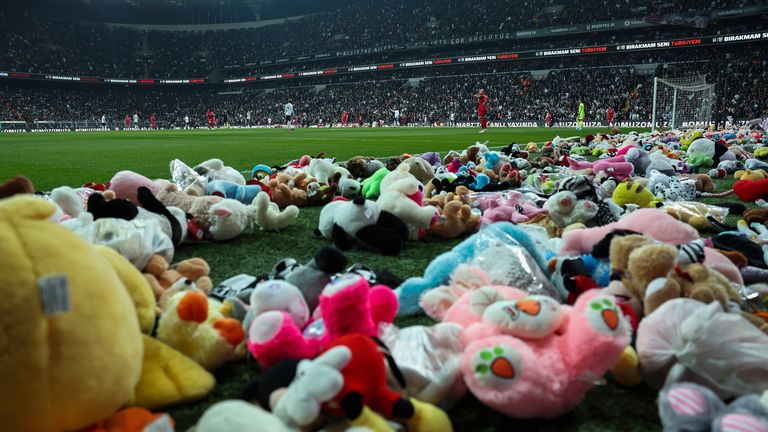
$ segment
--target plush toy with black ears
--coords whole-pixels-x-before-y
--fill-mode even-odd
[[[319,302],[319,297],[324,287],[331,282],[332,276],[344,270],[348,262],[347,258],[344,253],[333,247],[323,247],[317,252],[312,260],[305,265],[293,265],[283,278],[287,281],[300,289],[310,309],[314,310],[317,306]]]
[[[349,249],[357,240],[369,248],[387,255],[397,255],[404,246],[408,236],[408,228],[405,223],[391,213],[381,209],[376,202],[357,197],[352,201],[334,201],[324,206],[321,212],[318,228],[314,234],[333,240],[335,245],[342,250]]]

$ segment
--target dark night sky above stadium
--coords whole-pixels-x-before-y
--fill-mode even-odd
[[[289,1],[279,0],[25,0],[11,2],[7,7],[25,10],[32,14],[41,14],[63,19],[146,24],[203,24],[251,21],[260,19],[273,19],[319,12],[343,6],[347,7],[362,3],[370,2],[370,0],[293,0]]]

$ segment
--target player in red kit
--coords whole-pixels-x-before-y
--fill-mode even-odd
[[[552,127],[552,114],[551,112],[547,112],[545,118],[545,123],[546,127]]]
[[[151,129],[157,129],[156,124],[156,118],[154,113],[153,113],[150,118]]]
[[[215,117],[213,111],[209,109],[206,114],[207,121],[208,127],[209,129],[213,129],[215,125]]]
[[[609,107],[607,111],[607,121],[609,126],[612,125],[614,118],[614,109],[611,107]]]
[[[125,130],[130,129],[131,124],[131,120],[130,115],[127,114],[125,118]]]
[[[348,112],[345,111],[342,113],[341,120],[343,127],[346,127],[348,123],[348,120],[349,116]]]
[[[486,94],[485,95],[484,89],[480,89],[478,93],[472,96],[473,98],[478,100],[478,117],[480,121],[481,129],[479,133],[487,133],[487,121],[486,117],[487,113],[487,104],[490,100]]]

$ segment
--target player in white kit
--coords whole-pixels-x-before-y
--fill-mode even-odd
[[[292,103],[292,102],[289,98],[288,104],[287,102],[284,106],[284,111],[286,122],[286,126],[289,130],[293,130],[294,127],[292,123],[292,119],[294,114],[294,109]]]

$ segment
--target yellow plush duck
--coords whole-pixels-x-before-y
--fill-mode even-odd
[[[142,276],[129,262],[108,248],[91,246],[66,229],[48,220],[57,208],[52,203],[27,195],[0,200],[0,290],[3,300],[0,304],[0,394],[0,416],[3,420],[3,431],[65,431],[81,429],[110,415],[126,404],[155,408],[205,396],[214,386],[213,377],[192,360],[147,335],[154,322],[154,298],[150,287]]]
[[[245,333],[241,323],[235,319],[224,317],[222,303],[209,297],[197,290],[187,290],[175,294],[169,301],[159,320],[157,334],[158,339],[185,354],[210,371],[214,370],[226,362],[245,357]]]

